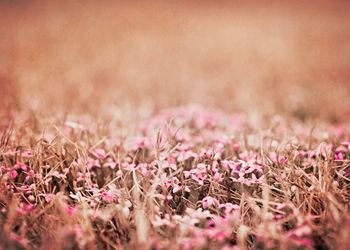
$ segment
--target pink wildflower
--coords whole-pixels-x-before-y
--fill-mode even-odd
[[[77,174],[78,178],[77,176],[77,182],[81,182],[86,181],[90,179],[90,173],[88,172],[84,173],[78,172]]]
[[[47,203],[49,203],[55,198],[55,194],[45,194],[44,198]]]
[[[70,216],[72,216],[77,212],[77,208],[72,206],[66,206],[65,209],[66,213]]]
[[[16,212],[20,215],[25,215],[32,212],[35,208],[34,205],[25,203],[20,203],[18,207],[16,208]]]
[[[133,171],[137,169],[138,169],[138,165],[137,167],[134,163],[123,163],[122,165],[123,169],[127,170],[128,171]]]
[[[27,171],[28,169],[27,165],[21,162],[17,162],[14,166],[15,169],[20,169],[24,171]]]
[[[109,192],[104,192],[103,191],[102,196],[103,201],[104,201],[108,203],[109,203],[113,202],[115,197],[114,196],[114,195]]]
[[[95,156],[95,157],[102,160],[108,157],[109,155],[109,153],[105,153],[107,152],[103,149],[97,149],[93,151],[90,152]]]
[[[207,197],[203,198],[201,204],[202,202],[202,207],[205,209],[210,207],[215,206],[215,207],[220,205],[219,201],[217,199],[210,196],[205,196]]]
[[[275,152],[271,152],[269,155],[269,156],[272,161],[281,165],[284,165],[288,160],[289,159],[285,156],[277,155],[277,153]]]
[[[108,161],[107,162],[103,164],[103,167],[109,168],[112,169],[112,170],[116,168],[117,164],[117,163],[112,161],[112,160]]]
[[[149,140],[145,137],[140,137],[133,140],[131,148],[134,152],[135,151],[146,148],[150,147],[151,144],[150,144]]]
[[[172,191],[174,193],[176,193],[182,189],[179,185],[175,185]]]
[[[222,173],[218,173],[218,172],[214,174],[213,179],[214,180],[217,182],[219,182],[219,183],[223,181],[224,178],[222,177]]]
[[[99,161],[100,160],[96,160],[89,157],[86,164],[88,168],[89,169],[93,169],[91,168],[96,167],[100,168],[101,166],[101,165]]]
[[[18,174],[16,170],[14,169],[12,169],[9,173],[9,177],[14,180],[15,179],[17,178]]]
[[[22,152],[21,156],[27,158],[32,158],[34,155],[32,151],[25,151],[23,152]]]

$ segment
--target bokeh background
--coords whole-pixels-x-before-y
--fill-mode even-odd
[[[97,114],[127,103],[131,107],[148,107],[153,110],[173,106],[195,103],[227,110],[251,111],[269,114],[288,114],[304,119],[308,117],[322,117],[335,122],[350,116],[350,1],[40,1],[0,0],[0,62],[1,110],[8,113],[14,110],[31,110],[48,113],[60,111]]]

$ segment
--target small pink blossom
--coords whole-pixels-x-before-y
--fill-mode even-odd
[[[135,151],[147,148],[151,146],[151,144],[148,139],[149,138],[143,137],[138,137],[140,138],[135,138],[133,142],[132,143],[131,148],[134,152]]]
[[[335,153],[334,158],[335,160],[340,161],[344,160],[345,159],[344,154],[345,153],[339,152],[337,153]]]
[[[34,155],[32,151],[25,151],[21,153],[21,156],[25,158],[32,158]]]
[[[93,169],[91,168],[96,167],[100,168],[101,166],[101,165],[99,161],[100,160],[96,160],[89,157],[86,164],[88,168],[89,169]]]
[[[163,168],[165,169],[169,168],[175,171],[176,169],[177,171],[177,167],[175,163],[171,163],[168,161],[164,161],[162,165]]]
[[[223,181],[225,179],[221,176],[223,176],[222,173],[218,173],[218,172],[214,174],[213,179],[214,180],[217,182],[219,182],[219,183]]]
[[[104,162],[103,167],[104,167],[112,169],[112,170],[116,168],[117,164],[118,163],[111,161],[109,161],[105,163]]]
[[[219,208],[223,208],[225,212],[225,214],[227,214],[231,213],[231,212],[236,210],[240,210],[240,206],[235,204],[229,203],[224,203],[226,204],[221,204],[220,203]]]
[[[109,152],[108,154],[104,149],[96,149],[92,151],[91,150],[92,155],[94,155],[97,159],[101,159],[102,160],[108,157],[109,156]]]
[[[65,208],[66,213],[70,216],[76,215],[74,214],[77,212],[77,208],[72,206],[67,205]]]
[[[33,179],[42,180],[42,175],[39,173],[35,173],[34,170],[29,170],[26,174],[25,181],[30,181],[28,180]],[[60,174],[58,174],[59,177],[57,178],[60,178]],[[53,175],[54,177],[54,174]]]
[[[202,207],[205,209],[213,206],[215,207],[220,205],[219,201],[217,199],[210,196],[205,196],[207,197],[203,198],[201,204],[202,202]]]
[[[109,203],[113,202],[115,198],[113,194],[110,193],[112,192],[103,192],[102,195],[103,202],[104,201],[108,203]]]
[[[21,162],[17,162],[14,166],[15,169],[19,169],[25,171],[29,170],[28,169],[28,166],[25,164]]]
[[[20,215],[25,215],[31,213],[35,208],[33,204],[22,203],[21,202],[17,208],[16,207],[16,212]]]
[[[55,198],[55,194],[45,194],[44,198],[47,203],[49,203]]]
[[[172,191],[174,193],[176,193],[182,189],[179,185],[175,185]]]
[[[195,181],[200,185],[204,185],[204,180],[206,180],[207,176],[206,174],[193,174],[192,173],[191,178]]]
[[[281,165],[283,165],[288,162],[288,158],[285,156],[281,155],[277,155],[277,153],[275,152],[271,152],[269,155],[269,157],[272,161]]]
[[[9,173],[9,177],[14,180],[15,179],[17,178],[18,174],[16,170],[14,169],[12,169]]]
[[[300,159],[307,156],[308,154],[308,152],[301,150],[297,151],[296,151],[294,155],[296,156],[293,156]]]
[[[84,173],[78,172],[77,174],[78,178],[77,176],[77,182],[82,182],[86,181],[90,179],[90,173],[88,172]]]
[[[232,147],[234,151],[239,151],[241,148],[239,143],[234,143]]]
[[[128,171],[133,171],[137,169],[138,169],[138,165],[137,167],[134,163],[123,163],[122,165],[123,169],[127,170]]]
[[[152,176],[152,170],[150,169],[149,168],[148,164],[144,163],[142,163],[137,166],[137,167],[140,171],[143,176],[148,177]]]

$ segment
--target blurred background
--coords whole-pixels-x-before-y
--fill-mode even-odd
[[[250,111],[272,114],[278,113],[291,115],[304,119],[308,117],[323,117],[335,122],[350,116],[350,1],[40,1],[0,0],[0,7],[0,109],[8,113],[14,110],[30,110],[47,113],[59,111],[96,114],[126,103],[132,107],[146,106],[153,110],[165,107],[196,103],[231,111]]]

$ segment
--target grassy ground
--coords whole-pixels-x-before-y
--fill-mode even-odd
[[[0,73],[0,249],[347,249],[349,244],[350,222],[349,204],[350,174],[350,89],[349,84],[350,32],[349,5],[342,1],[320,1],[317,7],[309,3],[240,2],[129,2],[41,3],[37,1],[1,1],[1,7]]]
[[[319,122],[316,126],[293,119],[286,119],[277,116],[256,124],[257,118],[240,113],[228,114],[198,106],[185,106],[159,112],[133,126],[124,124],[116,118],[110,123],[98,122],[91,116],[66,117],[64,124],[58,122],[64,118],[55,117],[56,121],[23,117],[1,135],[1,241],[4,249],[52,248],[63,249],[150,248],[161,249],[237,249],[256,248],[273,249],[324,248],[345,249],[348,244],[349,222],[349,166],[350,154],[349,127],[347,123],[334,125]]]

